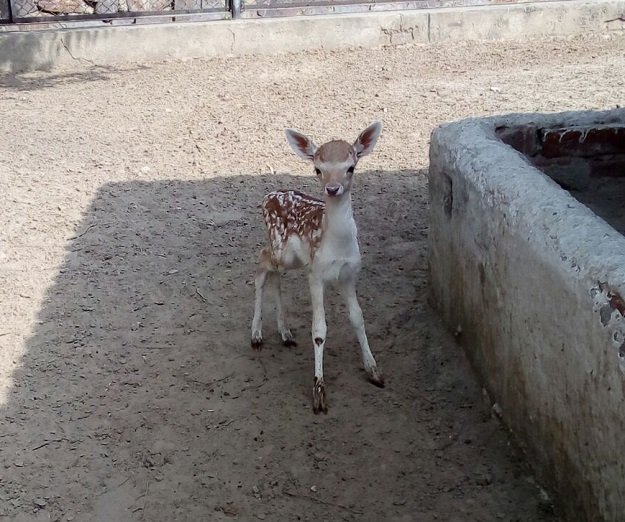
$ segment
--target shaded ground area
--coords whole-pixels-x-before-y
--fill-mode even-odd
[[[591,179],[588,187],[584,190],[570,190],[571,195],[589,207],[594,212],[622,234],[625,234],[625,171],[622,171],[624,176],[607,177],[595,179]]]
[[[415,46],[367,51],[306,53],[285,57],[163,63],[0,78],[0,387],[0,516],[7,520],[248,520],[545,521],[555,519],[504,430],[490,418],[464,356],[427,305],[427,142],[434,124],[466,116],[499,112],[613,107],[623,90],[622,36],[482,45]],[[364,267],[359,290],[371,344],[389,385],[382,391],[365,382],[357,347],[342,304],[330,293],[327,307],[329,323],[326,364],[330,414],[314,417],[309,407],[313,356],[309,344],[310,304],[301,274],[288,275],[283,293],[300,345],[289,350],[280,346],[268,308],[265,349],[258,355],[249,349],[254,262],[265,236],[257,206],[266,190],[285,187],[316,192],[309,167],[290,154],[281,129],[290,125],[322,140],[337,137],[352,138],[373,119],[383,119],[386,128],[373,156],[363,160],[355,185],[355,215],[360,228]]]

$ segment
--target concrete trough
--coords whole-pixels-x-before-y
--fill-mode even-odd
[[[625,432],[625,156],[625,110],[602,112],[579,112],[543,115],[529,114],[466,120],[441,126],[433,132],[430,152],[431,242],[432,298],[468,355],[495,408],[523,446],[541,482],[552,491],[565,519],[579,521],[625,521],[625,454],[620,441]]]

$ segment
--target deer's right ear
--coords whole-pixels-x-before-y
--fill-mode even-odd
[[[314,154],[317,148],[310,138],[292,129],[285,129],[285,132],[288,142],[297,155],[306,160],[312,161],[314,158]]]

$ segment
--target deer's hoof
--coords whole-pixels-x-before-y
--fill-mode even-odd
[[[263,341],[262,334],[259,333],[261,332],[255,332],[252,337],[251,341],[251,345],[252,349],[256,351],[260,351],[262,349]]]
[[[384,378],[383,377],[377,368],[378,367],[375,367],[368,370],[368,377],[370,382],[376,386],[382,388],[386,387],[385,386]]]
[[[325,385],[323,379],[317,379],[315,376],[315,380],[313,388],[313,412],[317,415],[320,411],[327,415],[328,409],[326,399],[325,389]]]
[[[294,346],[298,345],[297,344],[291,331],[287,330],[283,332],[282,331],[281,336],[283,345],[289,347]]]

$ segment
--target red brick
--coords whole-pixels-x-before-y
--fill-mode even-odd
[[[512,147],[519,152],[527,156],[533,156],[539,151],[539,145],[537,133],[537,127],[532,125],[524,125],[526,126],[504,127],[500,127],[495,130],[497,136],[506,144]]]
[[[542,155],[547,158],[552,158],[566,156],[579,156],[590,157],[607,154],[625,154],[625,126],[606,125],[594,127],[579,127],[548,129],[544,129],[540,132],[542,141]]]

